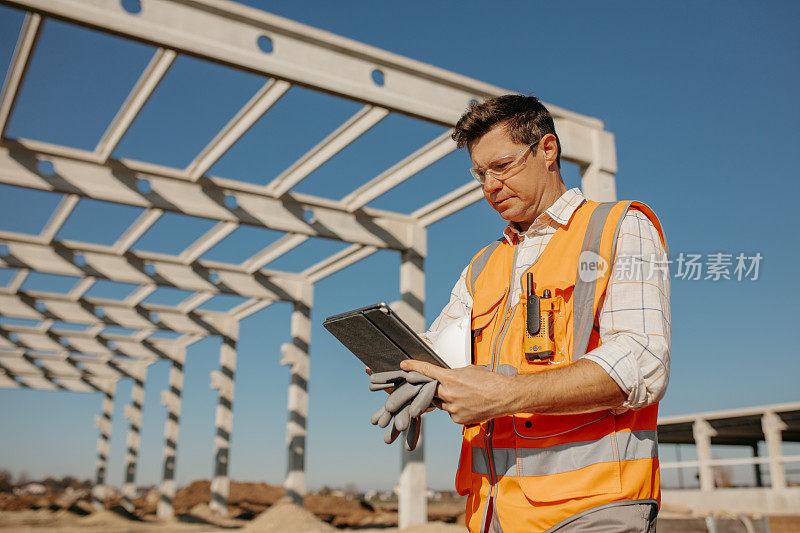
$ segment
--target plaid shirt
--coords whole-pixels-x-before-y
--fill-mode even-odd
[[[668,383],[670,364],[670,280],[667,255],[655,227],[645,215],[635,210],[629,210],[624,216],[617,242],[612,272],[605,295],[601,299],[597,321],[602,344],[583,357],[600,365],[628,395],[618,412],[645,407],[658,401],[663,397]],[[565,192],[554,204],[538,217],[526,232],[520,232],[515,223],[509,223],[504,232],[504,238],[513,244],[516,239],[518,247],[510,291],[512,307],[518,302],[522,292],[520,278],[536,261],[559,226],[567,224],[575,211],[585,198],[578,187]],[[454,288],[449,302],[424,336],[430,343],[449,323],[471,313],[472,299],[467,289],[465,268]]]

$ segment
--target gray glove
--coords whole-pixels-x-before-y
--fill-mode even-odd
[[[405,440],[405,446],[408,451],[413,450],[417,446],[421,425],[421,416],[430,405],[435,394],[438,381],[416,372],[408,372],[401,370],[377,373],[370,376],[370,390],[377,390],[394,389],[387,399],[384,405],[371,417],[371,423],[380,427],[389,426],[383,440],[388,444],[392,443],[402,431],[406,431]]]

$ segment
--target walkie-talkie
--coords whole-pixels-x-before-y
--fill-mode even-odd
[[[550,317],[552,308],[552,304],[550,300],[551,294],[548,288],[544,290],[541,298],[533,293],[533,274],[528,272],[526,282],[526,325],[523,346],[526,359],[530,362],[542,362],[554,356],[555,346],[551,336],[552,322]]]

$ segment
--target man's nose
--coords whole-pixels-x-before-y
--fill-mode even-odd
[[[493,173],[487,172],[485,175],[485,179],[483,184],[483,188],[486,193],[490,193],[502,188],[502,181],[498,179]]]

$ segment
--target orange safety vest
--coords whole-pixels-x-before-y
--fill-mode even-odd
[[[609,410],[567,415],[519,413],[464,427],[462,447],[455,487],[462,496],[468,494],[466,518],[469,531],[514,533],[552,530],[598,507],[643,502],[661,504],[657,444],[657,403],[641,409],[615,414]],[[585,202],[576,210],[567,225],[559,227],[534,265],[527,271],[533,273],[534,293],[541,297],[544,289],[550,289],[553,305],[553,337],[556,349],[551,359],[527,361],[522,349],[525,326],[525,299],[510,307],[509,288],[517,249],[504,240],[493,242],[474,257],[467,271],[467,285],[472,297],[473,363],[505,375],[536,373],[568,365],[601,344],[594,322],[609,279],[617,237],[623,216],[629,207],[642,211],[654,224],[666,249],[663,231],[654,213],[641,202]],[[591,258],[601,257],[591,269]]]

